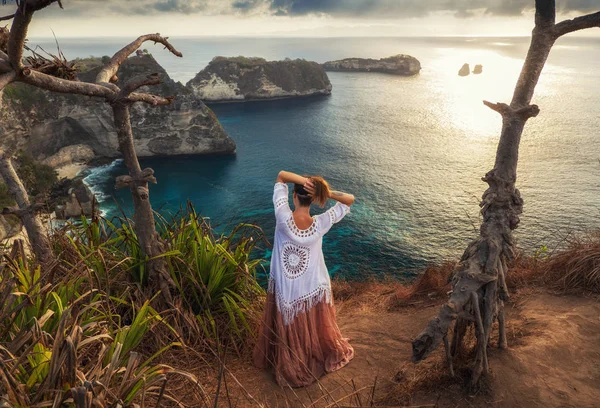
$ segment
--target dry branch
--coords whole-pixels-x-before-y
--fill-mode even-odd
[[[171,104],[175,97],[173,96],[163,97],[150,94],[141,93],[133,93],[125,100],[129,103],[142,102],[154,106],[162,106]]]
[[[3,179],[12,197],[15,201],[20,211],[14,214],[19,215],[26,229],[34,253],[40,263],[49,264],[55,259],[44,227],[41,221],[36,215],[34,209],[30,203],[28,194],[17,174],[12,164],[11,157],[4,152],[0,150],[0,175]]]
[[[148,41],[152,41],[163,44],[170,52],[179,57],[183,55],[173,47],[168,41],[168,37],[162,37],[158,34],[150,34],[141,36],[137,39],[123,48],[114,55],[111,59],[102,69],[98,74],[96,78],[96,83],[106,83],[111,82],[111,80],[116,74],[121,64],[145,42]]]
[[[90,83],[68,80],[54,77],[50,75],[35,71],[24,67],[18,80],[33,86],[53,92],[62,93],[74,94],[95,97],[102,97],[111,100],[117,95],[114,91],[102,85]]]
[[[158,85],[160,82],[159,73],[152,73],[154,74],[138,76],[134,78],[129,81],[123,86],[119,96],[122,97],[127,97],[136,90],[144,86]]]
[[[582,16],[578,17],[571,20],[566,20],[559,23],[555,25],[554,30],[554,34],[556,38],[558,38],[564,35],[575,31],[597,27],[600,27],[600,11],[595,13]]]

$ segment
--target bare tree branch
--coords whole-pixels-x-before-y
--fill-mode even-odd
[[[168,41],[168,37],[161,37],[160,34],[147,34],[140,37],[116,53],[97,75],[96,80],[97,83],[105,82],[109,82],[117,72],[121,64],[145,42],[148,41],[152,41],[163,44],[170,52],[179,57],[183,55],[173,47]]]
[[[578,17],[571,20],[566,20],[559,23],[555,25],[554,30],[555,37],[558,38],[566,34],[576,31],[589,28],[600,27],[600,11],[598,12]]]
[[[556,13],[555,0],[535,0],[535,7],[536,11],[535,16],[535,27],[545,27],[554,26],[555,22]]]
[[[34,211],[29,211],[32,209],[28,194],[23,184],[19,178],[12,164],[10,153],[0,149],[0,173],[12,197],[16,203],[19,209],[24,210],[19,214],[28,234],[29,239],[33,250],[40,263],[47,264],[52,262],[55,258],[44,226],[40,219],[36,216]]]
[[[504,103],[494,103],[487,101],[484,100],[483,103],[486,106],[502,115],[506,114],[510,109],[510,106]]]
[[[120,102],[130,104],[137,102],[143,102],[154,106],[163,105],[168,105],[173,101],[174,97],[163,97],[155,95],[143,93],[133,93],[133,91],[142,87],[156,85],[160,83],[160,79],[159,74],[154,73],[149,75],[144,75],[136,77],[127,82],[117,96],[114,102]]]
[[[21,6],[16,11],[10,32],[7,52],[11,65],[16,69],[23,67],[23,55],[25,42],[29,25],[31,21],[33,13],[23,13]]]
[[[504,117],[505,116],[513,115],[525,120],[538,115],[540,111],[538,105],[528,105],[521,108],[515,109],[509,105],[501,102],[496,103],[492,103],[484,100],[483,104],[493,110],[499,113]]]
[[[136,90],[144,86],[158,85],[160,82],[159,73],[153,73],[148,75],[143,75],[135,77],[128,81],[122,88],[121,92],[119,93],[119,97],[127,97]]]
[[[153,106],[160,106],[167,105],[171,104],[175,97],[173,96],[163,97],[155,95],[143,93],[134,93],[127,97],[125,102],[132,103],[139,102],[143,102],[149,104]]]
[[[10,62],[15,69],[22,67],[23,63],[22,63],[25,40],[27,35],[28,27],[35,12],[44,8],[55,2],[61,3],[57,0],[28,0],[18,3],[17,11],[14,15],[13,23],[11,27],[8,48],[8,54]]]
[[[10,15],[1,17],[0,16],[0,21],[4,21],[13,19],[15,16],[15,14]]]
[[[97,84],[67,80],[58,78],[32,70],[24,69],[23,75],[18,79],[22,82],[50,91],[61,93],[67,93],[98,97],[103,97],[111,101],[117,94],[111,89],[105,86]]]

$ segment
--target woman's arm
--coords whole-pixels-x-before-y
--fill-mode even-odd
[[[350,206],[354,203],[355,199],[354,195],[346,193],[339,191],[332,190],[330,193],[330,198],[339,202],[346,205]]]
[[[285,183],[293,183],[303,185],[308,192],[312,195],[314,192],[314,187],[313,182],[309,179],[296,174],[291,172],[283,171],[283,170],[279,172],[276,182]],[[354,203],[355,199],[354,195],[346,193],[339,191],[331,191],[329,197],[331,199],[335,200],[344,204],[350,206]]]
[[[291,172],[283,171],[284,170],[280,171],[276,180],[277,182],[286,183],[293,183],[303,185],[305,185],[309,180],[306,178]]]

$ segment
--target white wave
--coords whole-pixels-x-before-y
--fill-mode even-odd
[[[123,162],[123,159],[116,159],[110,164],[89,169],[89,174],[83,178],[83,181],[96,197],[100,205],[101,204],[109,200],[112,196],[104,192],[101,186],[109,178],[112,171]]]

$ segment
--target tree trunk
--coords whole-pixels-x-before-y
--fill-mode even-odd
[[[174,100],[173,96],[166,97],[134,92],[142,87],[160,84],[160,79],[158,73],[136,78],[124,85],[123,90],[113,83],[117,81],[117,72],[121,64],[146,41],[163,44],[167,50],[178,57],[183,55],[168,42],[168,38],[155,34],[142,35],[116,53],[97,75],[95,84],[77,81],[70,77],[56,77],[38,71],[30,65],[24,65],[23,55],[27,32],[34,13],[56,3],[62,8],[60,0],[29,0],[18,2],[15,14],[3,19],[14,19],[8,37],[8,46],[6,52],[0,49],[0,90],[13,81],[23,82],[48,91],[104,98],[112,107],[121,150],[130,175],[117,177],[117,186],[129,186],[133,196],[135,229],[143,255],[149,258],[147,262],[147,274],[152,288],[159,288],[170,303],[169,276],[165,260],[159,257],[164,253],[164,246],[155,228],[154,216],[149,199],[148,182],[156,182],[151,169],[141,170],[135,151],[130,118],[129,106],[139,101],[155,106],[168,105]],[[47,237],[43,234],[43,225],[36,218],[23,187],[8,158],[4,159],[0,154],[0,171],[6,172],[5,178],[9,184],[10,192],[19,205],[18,213],[22,216],[39,259],[48,259],[53,254],[45,249],[50,248]],[[6,37],[6,30],[0,32]],[[59,66],[62,61],[55,61]]]
[[[156,258],[165,252],[164,246],[156,230],[153,210],[150,204],[148,182],[154,181],[153,172],[149,169],[142,171],[135,150],[130,115],[130,108],[128,103],[117,102],[112,104],[115,125],[117,130],[119,144],[119,148],[123,156],[124,162],[129,172],[129,176],[127,184],[132,193],[134,208],[134,226],[142,253],[150,259],[147,263],[147,271],[150,287],[159,287],[168,302],[171,300],[168,282],[169,278],[166,262],[163,258]],[[117,181],[117,187],[119,184],[120,176]]]
[[[29,200],[28,194],[18,176],[12,164],[11,158],[5,155],[0,155],[0,174],[4,180],[12,197],[16,201],[19,211],[18,215],[22,222],[26,230],[33,252],[40,263],[46,265],[50,264],[55,258],[48,237],[46,229],[40,219],[37,215]]]
[[[502,128],[494,168],[482,179],[490,185],[483,195],[480,205],[483,218],[478,239],[469,244],[453,277],[452,284],[453,289],[449,302],[443,306],[439,314],[413,342],[413,361],[417,362],[427,357],[443,340],[446,347],[448,330],[455,319],[453,342],[451,348],[447,353],[450,372],[452,372],[452,358],[457,355],[463,341],[467,324],[475,324],[477,337],[476,354],[470,385],[476,385],[481,375],[488,369],[487,350],[492,324],[496,318],[499,323],[499,347],[506,348],[503,305],[509,297],[505,279],[509,264],[514,259],[514,243],[511,231],[517,228],[524,203],[515,187],[520,139],[527,120],[539,113],[538,107],[530,104],[536,85],[554,42],[561,35],[577,30],[600,25],[600,13],[582,17],[555,25],[555,0],[537,0],[535,25],[530,46],[510,104],[484,102],[484,104],[502,115]]]

